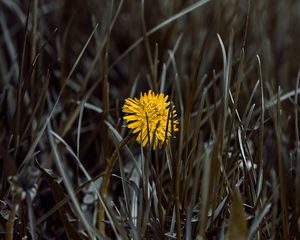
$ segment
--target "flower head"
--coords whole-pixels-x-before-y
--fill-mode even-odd
[[[168,95],[164,95],[163,93],[155,94],[153,91],[149,90],[148,93],[141,93],[139,98],[127,98],[123,107],[122,110],[124,113],[128,113],[128,115],[124,116],[124,119],[127,123],[129,128],[133,130],[133,133],[138,133],[136,140],[144,146],[149,142],[150,144],[153,143],[153,148],[155,149],[162,146],[164,142],[168,143],[167,142],[174,132],[178,131],[178,120],[174,119],[177,116],[175,108],[168,99]]]

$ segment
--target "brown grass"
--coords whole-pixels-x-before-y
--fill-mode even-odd
[[[300,170],[299,115],[300,47],[299,43],[300,2],[291,0],[281,1],[222,0],[174,1],[147,0],[143,1],[74,1],[2,0],[0,4],[0,140],[0,239],[20,239],[25,236],[31,239],[286,239],[300,239]],[[148,89],[168,94],[176,107],[181,130],[164,149],[153,151],[150,146],[143,148],[132,138],[122,119],[121,108],[125,98],[137,96]]]

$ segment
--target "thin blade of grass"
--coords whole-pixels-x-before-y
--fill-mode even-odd
[[[298,103],[298,96],[297,89],[299,88],[300,76],[300,71],[299,69],[298,73],[296,85],[295,94],[295,101],[294,99],[295,104],[294,109],[295,109],[294,113],[295,117],[295,127],[296,145],[296,154],[295,158],[297,163],[296,166],[296,199],[298,211],[300,214],[300,149],[299,132],[298,113],[297,109]]]
[[[159,24],[148,31],[146,35],[149,36],[153,34],[162,28],[177,20],[187,14],[191,12],[209,2],[211,1],[209,0],[201,0],[197,2],[184,9],[178,13],[167,19]],[[144,38],[142,37],[141,37],[129,47],[111,66],[112,67],[118,63],[120,61],[129,53],[136,48],[139,44],[143,42]]]
[[[250,106],[258,87],[259,87],[259,80],[258,80],[255,85],[251,93],[251,95],[246,106],[245,111],[242,117],[242,122],[245,122],[246,115],[249,111]]]
[[[277,159],[279,178],[279,186],[280,198],[281,214],[281,218],[283,230],[283,235],[284,239],[289,239],[289,233],[288,210],[287,205],[288,207],[287,198],[286,179],[285,170],[283,162],[282,149],[283,149],[282,142],[282,138],[281,140],[282,134],[281,115],[280,98],[281,92],[280,87],[278,87],[277,100],[275,120],[276,145],[277,147]]]
[[[205,233],[207,220],[208,216],[208,212],[211,187],[211,167],[212,165],[211,160],[209,157],[209,150],[207,147],[204,149],[205,153],[204,162],[203,173],[201,189],[201,193],[202,205],[200,213],[200,224],[198,236],[201,240],[205,238]]]
[[[19,171],[21,171],[23,167],[32,161],[32,156],[41,138],[49,123],[62,95],[64,91],[66,84],[67,81],[69,80],[76,68],[85,51],[95,32],[98,27],[98,25],[97,24],[93,31],[90,35],[79,55],[76,60],[68,75],[64,81],[64,83],[51,110],[46,119],[40,130],[37,133],[23,161],[18,170]]]
[[[253,224],[251,226],[249,230],[248,238],[246,239],[251,240],[252,240],[255,234],[257,234],[258,229],[263,220],[266,216],[270,210],[272,205],[271,203],[266,203],[259,209],[257,211],[255,219],[253,220]]]
[[[107,204],[103,198],[99,193],[93,181],[92,182],[92,178],[87,171],[78,158],[70,146],[57,134],[53,131],[51,129],[50,133],[66,147],[66,149],[76,161],[76,163],[84,174],[86,178],[90,183],[91,181],[92,188],[94,192],[98,198],[103,207],[105,212],[110,220],[111,222],[113,218],[112,215],[111,217],[109,210],[108,212]],[[116,234],[118,235],[118,233],[117,228],[113,228]],[[124,232],[124,230],[122,228],[120,232]],[[116,225],[120,228],[121,228],[121,225]],[[119,228],[118,230],[120,230]]]
[[[90,223],[88,222],[86,217],[82,210],[74,192],[72,186],[71,181],[67,175],[65,169],[65,168],[62,163],[63,162],[61,158],[56,145],[54,141],[53,137],[51,133],[51,127],[49,124],[47,128],[47,133],[53,153],[54,157],[54,161],[63,180],[67,191],[70,196],[70,197],[79,219],[80,219],[90,238],[94,238],[94,236],[98,235],[96,231],[92,228]]]

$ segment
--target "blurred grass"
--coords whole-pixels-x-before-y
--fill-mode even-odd
[[[155,1],[76,1],[1,0],[0,5],[0,183],[0,239],[7,239],[152,239],[300,239],[300,171],[299,115],[300,48],[299,41],[300,1],[203,0]],[[149,89],[168,94],[176,107],[181,130],[164,149],[153,151],[150,147],[142,148],[128,137],[129,133],[122,119],[121,107],[125,98],[136,96]]]

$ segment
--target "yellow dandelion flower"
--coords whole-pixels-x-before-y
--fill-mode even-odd
[[[127,123],[129,128],[133,130],[133,133],[138,133],[136,140],[144,147],[150,140],[150,144],[153,143],[153,148],[155,149],[162,146],[165,141],[167,143],[170,138],[174,132],[178,131],[178,120],[175,119],[177,115],[174,105],[171,105],[170,101],[168,101],[168,95],[164,95],[163,93],[155,94],[153,91],[149,90],[148,93],[140,94],[140,98],[127,98],[124,105],[122,109],[123,112],[129,114],[123,117]]]

